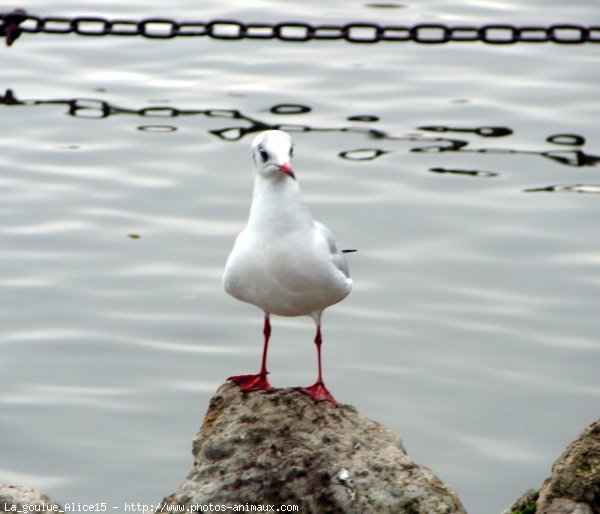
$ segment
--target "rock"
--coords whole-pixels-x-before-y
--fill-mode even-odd
[[[247,504],[275,508],[283,504],[297,505],[301,513],[375,513],[448,514],[465,512],[456,494],[427,468],[416,463],[407,455],[399,438],[384,426],[361,415],[351,406],[343,405],[337,408],[327,402],[316,403],[306,395],[292,389],[277,389],[266,392],[243,393],[232,382],[225,382],[212,399],[200,430],[193,443],[194,465],[177,492],[165,498],[157,512],[179,507],[194,510],[194,506]]]
[[[587,504],[575,502],[571,500],[563,498],[556,498],[551,501],[549,506],[545,508],[543,512],[546,514],[593,514],[593,512]]]
[[[537,505],[536,514],[600,514],[600,419],[582,431],[579,435],[553,464],[551,477],[547,479],[541,489]]]
[[[42,507],[44,513],[63,513],[62,508],[48,496],[34,489],[11,485],[0,485],[0,513],[9,512],[14,513],[15,511],[22,512],[26,510],[34,512],[40,512]],[[35,507],[39,507],[37,510]]]
[[[536,502],[540,492],[529,488],[510,508],[504,510],[501,514],[511,514],[515,512],[520,513],[526,512],[527,513],[531,512],[532,514],[534,511]]]

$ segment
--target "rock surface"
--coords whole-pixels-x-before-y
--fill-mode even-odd
[[[0,485],[0,513],[9,512],[14,514],[15,510],[23,512],[24,508],[29,509],[33,506],[44,507],[45,512],[55,512],[53,513],[63,512],[61,507],[48,496],[34,489],[11,485]]]
[[[529,489],[509,508],[505,509],[501,514],[511,514],[515,512],[521,513],[522,512],[535,512],[531,509],[534,509],[537,499],[539,496],[539,491]]]
[[[580,432],[576,440],[572,442],[558,459],[553,464],[551,477],[542,486],[537,503],[536,514],[600,514],[600,419]]]
[[[194,465],[178,491],[162,500],[163,512],[175,505],[189,509],[208,504],[246,504],[278,507],[283,504],[298,505],[301,513],[371,513],[386,512],[414,514],[465,513],[457,495],[427,468],[415,463],[406,453],[399,438],[385,427],[359,414],[353,407],[344,405],[336,408],[327,402],[316,403],[307,396],[293,389],[278,389],[267,392],[242,393],[232,382],[225,382],[212,399],[201,428],[193,443]]]

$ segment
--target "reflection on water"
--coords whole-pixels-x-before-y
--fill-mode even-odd
[[[139,131],[146,132],[162,133],[175,132],[177,129],[177,127],[169,125],[142,125],[137,127]]]
[[[479,127],[473,128],[457,127],[435,126],[424,126],[418,128],[420,130],[445,133],[446,132],[450,132],[471,133],[483,137],[501,137],[513,134],[513,130],[506,127]]]
[[[339,152],[339,158],[355,161],[366,161],[373,160],[389,152],[385,150],[378,148],[360,148],[346,151]]]
[[[429,171],[434,173],[462,175],[478,177],[484,177],[488,178],[495,177],[499,175],[498,173],[479,170],[448,169],[440,167],[430,168]]]
[[[575,193],[596,194],[600,194],[600,185],[596,184],[577,184],[571,185],[566,184],[562,185],[553,185],[541,188],[536,188],[526,189],[525,192],[570,192]]]
[[[585,139],[581,136],[573,134],[555,134],[547,138],[547,141],[554,144],[563,145],[581,146],[585,143]]]
[[[411,148],[411,152],[444,153],[475,153],[485,155],[530,155],[542,157],[563,165],[573,167],[596,166],[600,161],[600,156],[589,154],[580,149],[566,150],[529,150],[505,148],[475,148],[472,142],[468,140],[412,135],[398,136],[372,127],[323,127],[298,124],[274,124],[243,113],[235,109],[180,109],[170,106],[152,106],[134,109],[114,105],[104,100],[79,98],[42,100],[38,99],[19,100],[12,90],[8,89],[0,99],[0,105],[28,107],[32,106],[55,105],[66,106],[68,116],[96,119],[102,119],[119,115],[129,115],[155,119],[175,119],[179,117],[200,116],[246,122],[246,126],[231,126],[209,130],[210,133],[225,141],[237,141],[248,135],[270,129],[279,129],[291,132],[331,132],[362,134],[368,139],[383,142],[406,142],[419,144]],[[463,133],[485,138],[504,138],[514,134],[513,129],[504,126],[452,127],[441,125],[418,126],[420,131],[442,133]],[[371,161],[394,152],[392,149],[374,148],[356,148],[339,152],[339,158],[352,161]],[[502,175],[496,171],[453,169],[434,167],[428,171],[439,174],[456,175],[490,178]],[[586,139],[579,134],[554,134],[546,137],[545,141],[553,145],[583,147]],[[273,105],[268,112],[278,115],[300,115],[309,113],[313,110],[307,105],[286,103]],[[583,185],[548,186],[526,189],[525,192],[540,191],[571,191],[583,193],[595,192],[597,186],[592,184],[584,186]],[[145,132],[163,133],[176,132],[177,126],[162,124],[138,125],[138,130]],[[373,123],[380,120],[376,115],[349,115],[346,120]]]
[[[255,366],[261,341],[254,308],[229,299],[219,286],[223,263],[247,217],[252,185],[249,143],[255,132],[273,127],[295,132],[298,177],[314,215],[333,229],[342,247],[360,249],[350,260],[356,287],[350,297],[327,315],[326,363],[335,394],[401,435],[409,453],[456,487],[470,513],[497,514],[527,488],[543,482],[553,460],[598,409],[598,228],[599,190],[596,48],[531,45],[499,49],[480,46],[368,48],[328,43],[297,46],[205,42],[191,51],[187,41],[153,42],[129,39],[94,41],[46,37],[30,38],[3,56],[3,78],[0,103],[1,268],[0,407],[0,479],[45,488],[61,501],[155,501],[175,488],[189,468],[189,445],[215,387],[234,371]],[[273,333],[273,385],[286,386],[305,384],[314,371],[312,332],[308,319],[278,319]],[[500,11],[489,2],[467,2],[481,19],[514,11],[522,23],[529,7],[511,0]],[[356,3],[341,2],[329,14],[316,1],[293,4],[330,20],[355,14]],[[530,20],[577,13],[573,3],[553,1],[552,9],[530,9]],[[437,12],[430,1],[406,4],[406,10],[367,9],[372,16]],[[281,19],[292,3],[266,2],[261,13]],[[252,15],[255,8],[239,1],[231,13]],[[187,2],[186,11],[201,17],[206,7]],[[114,2],[109,7],[130,15],[128,3]],[[466,7],[453,3],[454,16],[464,15]]]

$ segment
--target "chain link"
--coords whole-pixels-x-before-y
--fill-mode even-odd
[[[521,43],[541,43],[576,44],[600,42],[600,26],[585,26],[573,24],[558,24],[546,26],[515,26],[508,24],[489,24],[481,26],[450,26],[439,23],[418,24],[411,26],[355,22],[336,25],[332,24],[321,25],[304,22],[250,23],[225,19],[219,19],[203,22],[180,22],[166,18],[152,18],[139,21],[127,19],[107,19],[100,17],[81,16],[71,17],[44,17],[28,14],[21,8],[9,13],[0,13],[0,37],[5,37],[7,45],[11,45],[22,33],[75,34],[83,36],[141,36],[152,39],[168,39],[176,37],[207,37],[219,40],[274,39],[287,42],[305,42],[313,40],[342,40],[353,43],[371,44],[383,41],[394,42],[412,42],[432,45],[453,42],[480,42],[497,45]]]

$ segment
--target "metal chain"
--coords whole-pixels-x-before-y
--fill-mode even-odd
[[[73,17],[43,17],[27,14],[22,8],[9,13],[0,13],[0,37],[4,37],[9,47],[22,33],[73,34],[84,36],[141,36],[153,39],[168,39],[176,37],[206,37],[223,40],[260,39],[274,39],[287,42],[305,42],[313,40],[343,40],[353,43],[371,44],[383,41],[394,42],[414,42],[424,44],[439,44],[453,42],[480,42],[498,45],[521,43],[541,43],[576,44],[600,42],[600,26],[585,26],[574,24],[557,24],[546,26],[515,26],[508,24],[489,24],[481,26],[470,26],[464,25],[450,26],[439,23],[416,24],[412,26],[396,25],[383,25],[359,22],[321,25],[303,22],[252,23],[223,19],[193,22],[180,22],[165,18],[152,18],[139,21],[128,19],[107,19],[100,17],[79,16]]]

